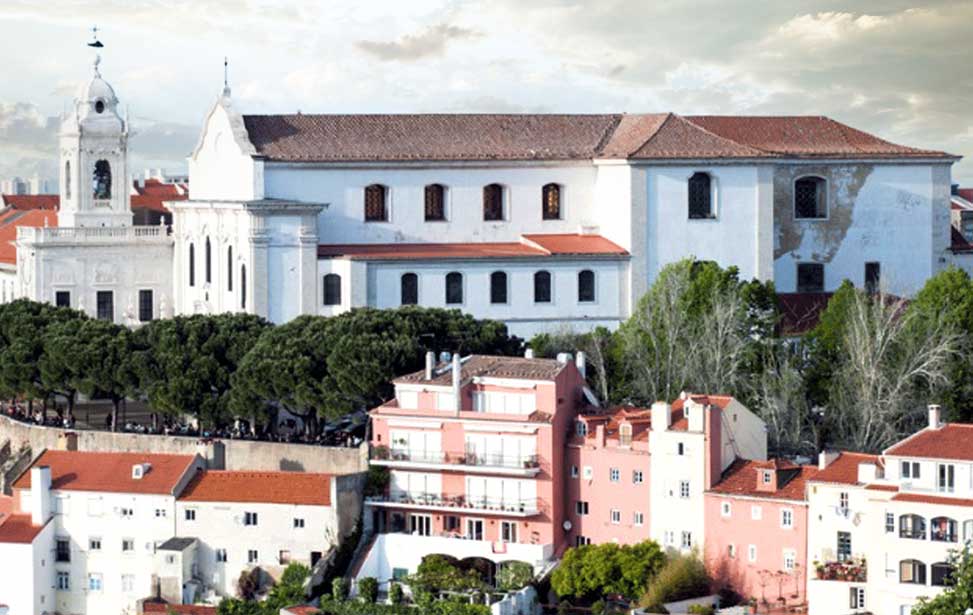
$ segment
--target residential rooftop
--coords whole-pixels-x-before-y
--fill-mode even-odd
[[[320,473],[200,470],[189,483],[178,498],[182,502],[221,502],[262,503],[327,506],[331,505],[331,485],[332,475]]]
[[[127,452],[100,452],[45,450],[31,465],[31,467],[49,466],[51,472],[52,490],[173,495],[178,483],[195,460],[195,456],[185,455]],[[13,484],[14,489],[29,489],[31,485],[31,474],[28,469]],[[141,464],[145,469],[142,478],[134,478],[133,467]]]

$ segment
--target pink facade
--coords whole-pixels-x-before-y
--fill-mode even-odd
[[[746,598],[756,598],[760,604],[799,604],[806,601],[806,578],[808,511],[805,482],[816,473],[815,467],[799,466],[778,460],[763,462],[738,460],[725,472],[721,481],[705,494],[705,520],[706,528],[705,559],[712,575]]]

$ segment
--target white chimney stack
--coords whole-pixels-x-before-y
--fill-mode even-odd
[[[578,351],[575,358],[576,367],[580,374],[582,379],[586,379],[586,356],[584,352]]]
[[[568,363],[571,359],[571,354],[562,352],[556,355],[556,359],[559,364],[564,364]]]
[[[527,359],[533,359],[534,357],[534,350],[531,348],[526,348],[525,350],[524,357]]]
[[[31,508],[32,524],[37,526],[44,525],[50,517],[51,513],[51,502],[50,498],[51,480],[51,474],[49,466],[37,466],[32,468],[30,472],[31,484],[30,500]]]
[[[820,451],[818,458],[818,469],[823,470],[836,460],[840,455],[840,453],[836,451]]]
[[[452,355],[452,390],[454,398],[455,409],[457,413],[462,409],[461,387],[461,360],[458,352]]]
[[[937,404],[930,404],[928,407],[928,425],[930,429],[937,429],[941,427],[941,406]]]
[[[425,371],[424,376],[425,380],[432,380],[433,376],[434,367],[436,362],[436,354],[432,351],[428,351],[425,356]]]
[[[653,431],[661,432],[668,430],[671,424],[671,404],[662,401],[652,403],[651,412],[651,427]]]

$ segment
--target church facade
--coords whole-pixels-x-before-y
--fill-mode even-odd
[[[410,304],[461,309],[478,317],[503,320],[515,335],[616,326],[630,315],[663,266],[688,256],[738,268],[741,277],[773,281],[778,292],[830,292],[844,280],[908,296],[952,260],[950,218],[950,169],[957,156],[897,145],[823,117],[680,116],[675,114],[523,115],[445,114],[401,115],[244,115],[235,109],[227,86],[209,112],[189,161],[190,198],[168,203],[173,225],[133,225],[126,190],[110,189],[126,176],[128,126],[117,113],[117,98],[96,69],[61,128],[61,202],[56,228],[24,228],[17,231],[16,295],[68,303],[94,315],[128,323],[175,314],[244,311],[281,323],[301,314],[333,315],[360,306],[387,308]]]

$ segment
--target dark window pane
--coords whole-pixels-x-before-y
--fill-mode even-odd
[[[446,219],[445,212],[445,189],[442,185],[436,184],[432,184],[425,187],[425,221],[443,221]]]
[[[139,322],[147,322],[152,321],[154,317],[153,310],[153,291],[150,289],[139,290]]]
[[[240,282],[240,305],[241,309],[246,310],[247,279],[246,272],[246,268],[245,264],[241,265]]]
[[[233,251],[232,246],[228,246],[227,251],[227,290],[232,292],[233,288]]]
[[[578,302],[591,302],[595,301],[595,277],[593,272],[589,270],[583,270],[578,275]]]
[[[365,187],[365,221],[370,222],[387,221],[386,200],[386,190],[385,186],[375,184]]]
[[[503,220],[503,188],[498,184],[491,184],[484,187],[483,192],[483,219],[486,221],[498,221]]]
[[[492,272],[490,279],[491,288],[490,289],[491,303],[496,304],[502,304],[507,303],[507,275],[503,272]]]
[[[97,291],[96,296],[96,314],[98,319],[102,320],[113,321],[114,319],[113,291]]]
[[[111,199],[112,177],[109,161],[103,160],[98,160],[95,164],[92,181],[93,185],[93,198],[100,200]]]
[[[55,303],[57,307],[70,307],[70,291],[57,291],[55,295]]]
[[[880,263],[876,262],[870,262],[865,264],[865,288],[868,293],[874,293],[879,291],[881,276],[880,267]]]
[[[324,305],[341,305],[341,280],[340,275],[331,273],[324,276],[323,284],[324,294]]]
[[[797,265],[797,292],[824,292],[824,265],[817,263],[801,263]]]
[[[459,304],[463,302],[463,283],[462,274],[457,272],[452,272],[446,275],[446,295],[445,299],[447,304]]]
[[[205,279],[205,283],[210,283],[212,279],[212,275],[211,260],[212,254],[211,245],[209,237],[207,237],[205,243],[205,257],[204,261]]]
[[[549,303],[551,300],[551,274],[547,271],[539,271],[534,274],[534,301],[537,303]]]
[[[795,218],[823,218],[827,216],[825,201],[825,181],[820,178],[803,178],[795,181]]]
[[[556,184],[546,184],[542,190],[542,216],[544,220],[555,220],[560,219],[561,215],[560,190],[560,186]]]
[[[689,179],[688,186],[688,195],[689,219],[704,219],[713,217],[712,204],[711,179],[707,173],[696,173]]]
[[[189,248],[188,261],[189,286],[195,286],[195,251],[194,244],[190,243]]]
[[[936,586],[945,586],[951,584],[951,579],[953,572],[953,566],[948,563],[940,562],[931,565],[931,585]]]
[[[71,199],[71,191],[72,187],[71,180],[71,172],[70,161],[65,161],[65,198],[69,200]]]
[[[418,276],[414,273],[406,273],[401,276],[401,305],[414,305],[418,304]]]

